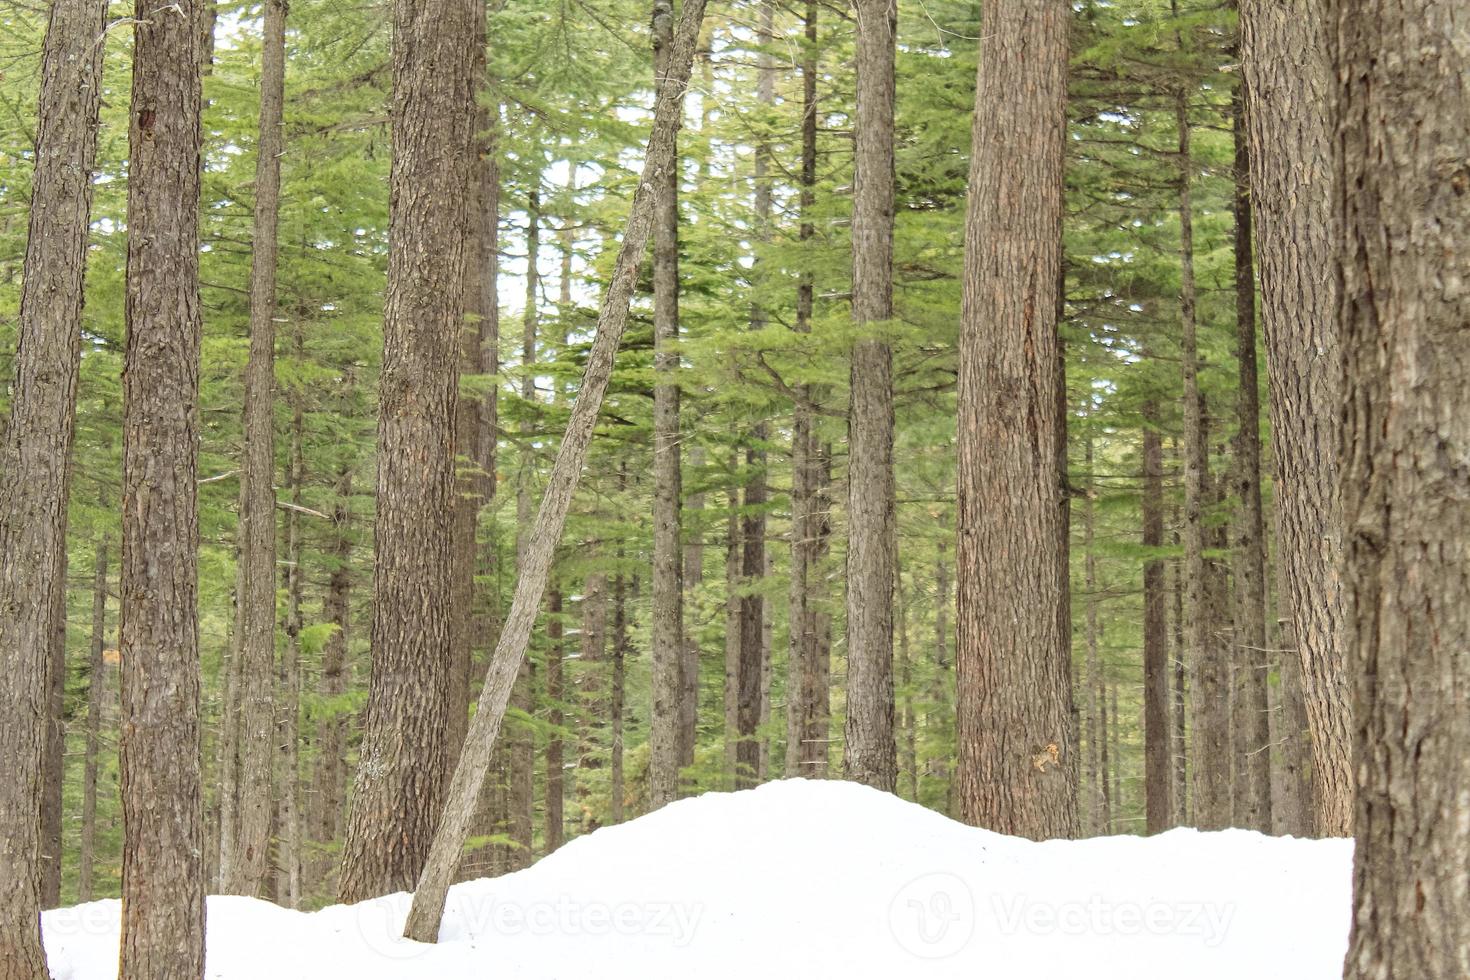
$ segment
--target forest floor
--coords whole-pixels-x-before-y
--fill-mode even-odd
[[[928,977],[1045,980],[1049,978],[1337,978],[1346,947],[1350,912],[1351,841],[1285,839],[1238,831],[1034,843],[967,827],[899,798],[846,782],[792,780],[733,794],[707,794],[574,840],[524,872],[455,886],[437,947],[399,939],[407,894],[304,914],[247,898],[211,897],[208,908],[208,977],[259,980],[302,978],[579,978]],[[111,899],[43,914],[51,968],[57,980],[102,980],[116,976],[119,903]]]

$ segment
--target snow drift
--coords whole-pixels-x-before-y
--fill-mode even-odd
[[[1180,829],[1152,838],[1123,837],[1036,843],[971,828],[895,797],[848,782],[792,780],[677,802],[653,814],[579,838],[524,872],[461,884],[452,889],[438,946],[399,939],[408,894],[304,914],[238,896],[209,898],[207,977],[234,980],[305,978],[580,978],[927,977],[1044,980],[1051,978],[1337,978],[1346,947],[1350,910],[1351,841],[1282,839],[1241,830],[1212,834]],[[59,980],[102,980],[116,975],[119,902],[110,900],[43,913],[50,968]]]

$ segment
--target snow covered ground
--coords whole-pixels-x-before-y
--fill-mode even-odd
[[[1349,926],[1351,841],[1278,839],[1240,830],[1210,834],[1181,829],[1150,839],[1123,837],[1039,844],[970,828],[887,794],[844,782],[795,780],[677,802],[652,815],[579,838],[524,872],[455,886],[438,946],[399,939],[408,895],[302,914],[238,896],[209,898],[207,977],[234,980],[456,978],[686,978],[815,977],[874,978],[949,977],[986,980],[1190,978],[1338,978]],[[118,901],[110,900],[44,913],[45,942],[57,980],[111,980],[117,971]]]

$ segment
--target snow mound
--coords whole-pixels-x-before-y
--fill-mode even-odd
[[[1245,831],[1206,833],[1181,829],[1151,838],[1123,837],[1037,843],[971,828],[888,794],[845,782],[789,780],[734,794],[712,794],[677,802],[653,814],[576,839],[524,872],[460,884],[453,889],[437,946],[400,939],[408,894],[303,914],[244,897],[209,898],[207,977],[234,980],[309,978],[598,978],[933,977],[998,980],[1291,977],[1300,980],[1339,978],[1350,918],[1351,841],[1275,838]],[[56,980],[102,980],[116,975],[119,902],[110,900],[43,913],[49,959]]]

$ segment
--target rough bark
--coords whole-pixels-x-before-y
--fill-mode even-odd
[[[88,683],[88,701],[84,768],[77,901],[83,903],[91,901],[94,895],[97,786],[103,714],[109,696],[110,670],[104,658],[107,596],[108,554],[107,538],[99,534],[96,539]]]
[[[1470,977],[1470,725],[1470,662],[1465,649],[1470,630],[1470,296],[1470,29],[1463,5],[1442,0],[1330,2],[1339,101],[1336,269],[1341,288],[1337,313],[1343,356],[1340,488],[1346,538],[1343,582],[1354,698],[1356,789],[1353,927],[1343,976],[1350,980]]]
[[[1234,742],[1235,773],[1233,807],[1234,825],[1269,833],[1272,827],[1271,760],[1269,715],[1264,522],[1256,338],[1255,282],[1252,249],[1252,209],[1249,193],[1250,155],[1245,130],[1243,94],[1238,91],[1231,106],[1235,156],[1233,201],[1236,322],[1235,354],[1238,361],[1237,428],[1234,451],[1235,495],[1240,503],[1233,544],[1233,576],[1236,598],[1231,729]]]
[[[1041,839],[1077,835],[1076,764],[1070,758],[1073,718],[1067,638],[1061,635],[1061,570],[1057,398],[1057,322],[1069,11],[1063,0],[1034,3],[1004,0],[984,9],[983,52],[978,78],[966,239],[959,378],[958,649],[958,763],[955,793],[959,819],[1005,833]],[[1016,117],[1034,120],[1033,125],[1015,126]]]
[[[249,306],[250,348],[244,376],[243,450],[239,515],[240,583],[238,618],[238,700],[225,708],[239,713],[237,784],[225,788],[236,800],[236,838],[222,853],[220,888],[223,893],[259,896],[266,872],[271,830],[273,730],[276,720],[274,689],[276,590],[276,547],[274,425],[274,387],[277,239],[283,130],[286,0],[269,0],[264,5],[261,89],[255,184]]]
[[[1144,485],[1142,501],[1142,543],[1146,551],[1143,574],[1144,602],[1143,641],[1144,699],[1145,819],[1147,834],[1159,833],[1174,825],[1172,742],[1170,726],[1169,653],[1167,628],[1164,562],[1157,555],[1163,546],[1164,521],[1162,440],[1159,431],[1159,409],[1155,402],[1149,401],[1143,407],[1142,457]]]
[[[102,75],[101,48],[94,40],[103,30],[107,4],[94,0],[53,1],[43,49],[34,170],[14,364],[10,419],[0,435],[0,651],[6,666],[0,685],[0,802],[0,977],[33,979],[47,976],[39,932],[41,828],[35,818],[42,798],[46,727],[36,721],[50,716],[47,684],[56,596],[63,587],[70,454],[74,436],[84,274]]]
[[[450,693],[451,561],[457,359],[464,304],[465,241],[469,233],[466,193],[473,155],[471,99],[475,37],[469,5],[457,0],[396,0],[393,6],[393,89],[391,123],[394,150],[390,177],[389,262],[379,400],[376,548],[371,645],[373,662],[355,798],[345,837],[339,898],[346,903],[413,887],[423,865],[444,798],[447,758],[445,718]]]
[[[292,418],[288,486],[292,506],[287,519],[287,609],[282,625],[285,639],[277,665],[276,692],[274,791],[276,802],[276,861],[277,903],[289,908],[299,908],[302,896],[303,825],[301,816],[299,707],[301,682],[300,637],[303,621],[301,609],[303,589],[301,505],[305,468],[303,451],[304,419],[300,390],[292,392]],[[295,336],[295,355],[298,361],[305,359],[299,324]]]
[[[1325,0],[1301,0],[1290,5],[1263,0],[1241,0],[1242,70],[1248,91],[1246,112],[1253,155],[1251,181],[1270,395],[1270,417],[1278,474],[1275,498],[1276,535],[1289,589],[1288,610],[1300,653],[1304,693],[1312,736],[1318,832],[1330,836],[1347,836],[1352,827],[1351,696],[1346,666],[1346,637],[1339,578],[1344,524],[1335,497],[1338,481],[1336,417],[1341,405],[1338,330],[1334,320],[1338,288],[1330,261],[1336,235],[1332,201],[1336,179],[1330,162],[1333,118]]]
[[[41,868],[41,908],[46,909],[59,907],[62,869],[62,802],[65,773],[65,720],[67,575],[67,554],[63,543],[57,566],[58,572],[51,591],[49,624],[46,639],[46,705],[42,771],[43,789],[40,814]]]
[[[197,608],[199,385],[201,334],[198,273],[198,213],[201,161],[200,86],[194,1],[182,0],[182,17],[158,17],[150,0],[137,0],[131,105],[124,369],[121,606],[122,705],[120,762],[124,828],[120,976],[124,980],[176,980],[203,976],[205,914],[199,718],[200,677]]]
[[[1306,708],[1303,692],[1301,664],[1289,618],[1277,618],[1275,666],[1279,677],[1272,715],[1272,743],[1279,747],[1280,763],[1273,768],[1273,834],[1312,837],[1316,824],[1313,814],[1314,793],[1311,780],[1311,749]],[[1278,601],[1285,605],[1289,596],[1283,569],[1278,562]]]
[[[734,789],[743,786],[737,763],[741,741],[740,730],[740,668],[742,607],[742,524],[740,514],[740,489],[733,482],[728,490],[726,534],[725,581],[726,586],[723,701],[724,713],[724,764],[728,787]],[[736,458],[732,455],[728,463],[733,478]]]
[[[854,198],[852,218],[852,317],[862,335],[852,348],[850,369],[847,590],[847,716],[845,730],[844,772],[847,778],[891,793],[896,783],[896,748],[894,740],[893,627],[895,484],[893,467],[894,411],[891,347],[862,329],[889,321],[893,315],[894,140],[896,0],[856,0],[857,27]]]
[[[788,614],[789,651],[787,689],[788,706],[786,776],[814,776],[820,762],[825,762],[827,733],[819,711],[818,645],[815,591],[819,573],[814,562],[817,539],[817,469],[819,449],[815,436],[811,385],[799,384],[794,399],[791,444],[791,563]],[[801,61],[802,99],[799,242],[810,243],[816,229],[812,213],[815,204],[817,113],[817,6],[815,0],[806,0],[804,11],[804,42]],[[810,334],[814,302],[814,276],[804,271],[798,279],[794,331]]]
[[[1189,808],[1187,731],[1187,671],[1184,635],[1184,566],[1181,559],[1176,558],[1171,564],[1173,609],[1171,636],[1171,665],[1173,677],[1171,687],[1173,734],[1172,742],[1174,825],[1187,825]],[[1181,552],[1180,513],[1178,506],[1173,509],[1173,545],[1176,553]],[[1178,457],[1176,444],[1172,457],[1177,461]]]
[[[612,596],[613,608],[609,707],[610,759],[610,818],[613,824],[621,823],[624,818],[625,791],[624,776],[624,735],[625,667],[628,644],[625,580],[620,574],[615,577]],[[619,558],[623,557],[620,547]]]
[[[655,384],[653,412],[654,482],[651,650],[652,664],[652,697],[649,742],[649,807],[654,810],[677,798],[679,790],[681,703],[684,696],[683,599],[681,537],[681,480],[679,361],[679,184],[677,140],[668,142],[656,164],[658,176],[653,227],[654,353]],[[654,0],[652,22],[656,90],[669,84],[674,20],[672,0]]]
[[[1185,658],[1196,695],[1191,701],[1195,764],[1193,768],[1195,825],[1206,830],[1225,829],[1231,822],[1231,798],[1229,741],[1228,672],[1211,634],[1209,580],[1212,573],[1206,561],[1205,499],[1208,477],[1208,447],[1204,432],[1203,400],[1200,396],[1191,194],[1193,167],[1186,91],[1181,89],[1175,97],[1175,114],[1178,136],[1178,203],[1180,227],[1180,354],[1183,379],[1184,549],[1184,606]]]
[[[644,171],[634,195],[624,236],[599,314],[597,330],[577,396],[543,496],[524,567],[520,572],[511,609],[501,634],[432,845],[405,928],[405,935],[422,942],[436,939],[448,885],[463,848],[480,789],[520,662],[524,659],[553,556],[588,449],[626,321],[643,251],[648,243],[659,170],[655,162],[676,137],[705,0],[686,0],[673,42],[667,80],[658,95]]]

